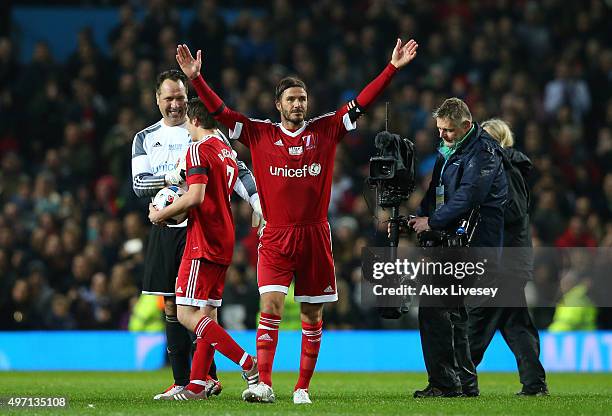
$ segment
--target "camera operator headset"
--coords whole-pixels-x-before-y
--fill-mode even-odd
[[[472,116],[466,104],[458,98],[449,98],[433,112],[441,141],[430,185],[420,205],[419,216],[411,219],[408,223],[422,239],[431,231],[445,232],[447,236],[455,234],[463,221],[476,215],[478,220],[470,232],[471,247],[501,247],[503,238],[504,203],[507,195],[507,185],[502,163],[500,146],[482,128],[472,121]],[[428,373],[429,383],[426,388],[415,392],[415,397],[450,397],[464,394],[472,396],[479,395],[474,366],[469,355],[469,345],[467,337],[467,314],[465,305],[448,308],[419,306],[419,327],[424,357]],[[462,383],[462,379],[472,380],[468,383]]]

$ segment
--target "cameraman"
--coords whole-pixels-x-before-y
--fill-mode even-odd
[[[502,163],[501,147],[482,128],[472,121],[472,116],[466,104],[458,98],[449,98],[433,112],[441,141],[430,185],[421,203],[418,217],[410,220],[409,224],[418,234],[429,230],[454,232],[460,221],[468,216],[475,209],[479,210],[480,220],[472,236],[471,247],[502,247],[504,216],[503,206],[507,193],[507,185]],[[414,397],[453,397],[462,395],[475,396],[479,394],[475,369],[471,359],[467,334],[467,314],[465,306],[454,304],[448,307],[428,306],[422,302],[419,308],[419,327],[424,358],[428,374],[428,387],[414,392]]]

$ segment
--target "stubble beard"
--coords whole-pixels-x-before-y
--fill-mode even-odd
[[[293,113],[290,111],[285,111],[283,114],[284,119],[293,124],[297,126],[304,122],[305,117],[305,113],[304,112],[300,113]]]

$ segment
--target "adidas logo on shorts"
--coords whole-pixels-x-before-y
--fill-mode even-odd
[[[325,288],[323,292],[326,293],[334,293],[334,289],[330,286],[326,287],[328,288]]]
[[[182,295],[183,291],[181,287],[180,288],[179,286],[176,290],[176,293],[181,293]]]
[[[273,341],[272,337],[267,333],[265,333],[259,337],[258,338],[257,340],[260,341]]]

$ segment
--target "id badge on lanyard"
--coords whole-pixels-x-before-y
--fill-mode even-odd
[[[444,185],[440,184],[442,185],[436,186],[435,193],[436,208],[435,209],[437,210],[443,206],[445,202],[444,191]]]
[[[444,173],[444,171],[448,161],[448,159],[446,159],[442,167],[440,174],[439,184],[435,189],[435,198],[436,206],[435,210],[437,211],[440,208],[445,204],[445,198],[444,191],[445,187],[442,183],[442,177]]]

